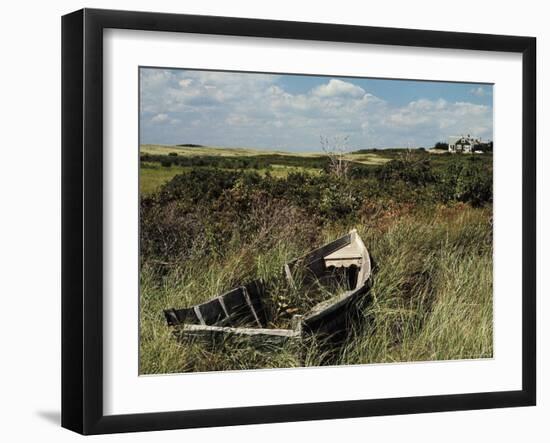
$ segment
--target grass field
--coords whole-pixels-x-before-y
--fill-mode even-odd
[[[140,374],[351,364],[482,358],[493,356],[492,248],[492,155],[471,158],[420,153],[409,156],[399,150],[349,154],[346,158],[357,162],[357,169],[345,179],[335,177],[319,163],[326,160],[319,154],[304,155],[237,149],[142,146],[141,188]],[[163,309],[190,306],[207,300],[248,280],[278,276],[285,262],[357,228],[374,262],[371,293],[359,307],[359,319],[338,347],[313,335],[301,342],[258,348],[246,340],[230,340],[209,346],[198,342],[178,342],[165,324]],[[178,158],[195,157],[193,166],[161,165],[162,157],[175,152]]]
[[[275,176],[284,177],[292,172],[306,172],[316,174],[320,172],[320,168],[307,165],[308,160],[314,160],[324,159],[325,155],[320,152],[294,153],[281,151],[273,151],[245,148],[195,147],[170,146],[145,144],[141,146],[140,151],[141,155],[160,156],[169,156],[169,154],[176,154],[181,157],[204,158],[219,157],[259,159],[266,159],[270,168],[260,168],[259,171],[264,174],[268,171]],[[142,162],[140,173],[140,193],[145,194],[150,194],[158,189],[176,175],[190,170],[184,166],[172,165],[168,167],[163,167],[157,162]],[[382,165],[390,161],[394,157],[389,154],[378,153],[358,154],[351,153],[345,156],[346,160],[365,165]],[[299,161],[306,160],[306,164],[302,166],[294,166],[287,164],[280,164],[282,156],[284,163],[288,162],[288,158],[293,158]]]
[[[162,185],[168,182],[177,175],[188,172],[193,169],[198,169],[196,167],[172,165],[168,167],[164,167],[159,164],[151,163],[144,165],[142,164],[140,171],[140,191],[141,195],[149,195],[160,189]],[[255,171],[264,176],[268,171],[272,176],[282,178],[287,176],[291,173],[304,172],[310,174],[317,175],[321,173],[320,168],[306,168],[298,166],[294,166],[273,164],[269,168],[262,168]]]
[[[140,152],[155,155],[167,155],[173,151],[181,155],[192,156],[210,156],[233,157],[252,156],[268,154],[272,154],[301,157],[318,156],[323,154],[319,152],[299,153],[295,153],[284,151],[266,150],[247,148],[232,148],[208,146],[193,147],[183,146],[143,144],[140,148]]]

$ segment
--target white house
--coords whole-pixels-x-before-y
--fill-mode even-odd
[[[448,147],[448,151],[452,153],[460,152],[469,153],[473,152],[475,147],[481,143],[481,139],[469,135],[465,136],[453,136],[449,137]]]

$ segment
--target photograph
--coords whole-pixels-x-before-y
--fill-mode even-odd
[[[140,220],[139,375],[475,359],[493,358],[493,84],[455,82],[204,70],[139,66],[139,102]]]

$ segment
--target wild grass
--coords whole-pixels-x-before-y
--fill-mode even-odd
[[[208,166],[200,167],[183,166],[177,165],[163,166],[159,163],[155,162],[142,162],[140,169],[140,195],[144,196],[152,194],[157,191],[165,184],[177,175],[202,168],[209,168]],[[273,177],[280,178],[284,178],[293,173],[306,173],[314,175],[320,174],[320,169],[316,168],[273,164],[266,168],[259,168],[254,171],[263,176],[269,174]],[[224,170],[224,168],[217,168],[217,170]]]
[[[227,147],[205,146],[194,147],[167,145],[144,144],[140,146],[140,152],[155,155],[168,155],[173,152],[183,155],[190,156],[202,156],[206,155],[211,156],[234,157],[274,154],[288,156],[296,156],[300,157],[309,156],[318,156],[323,154],[315,151],[307,152],[297,152],[259,149],[242,147],[229,148]]]
[[[390,161],[391,161],[391,158],[386,157],[380,154],[371,153],[367,154],[356,154],[352,153],[345,156],[346,159],[350,161],[357,162],[362,164],[371,165],[381,165]]]
[[[151,163],[146,165],[142,164],[140,170],[140,178],[139,183],[140,191],[140,195],[149,195],[158,190],[161,186],[169,181],[178,174],[182,174],[190,169],[189,167],[185,167],[174,165],[168,167],[164,167],[157,163]]]
[[[435,214],[432,220],[426,215],[424,220],[403,220],[394,224],[384,235],[378,237],[374,231],[364,231],[365,240],[371,247],[376,264],[371,293],[372,300],[362,310],[361,314],[364,319],[361,327],[353,332],[353,336],[342,351],[340,364],[395,362],[483,358],[492,357],[492,237],[487,210],[469,208],[453,214]]]
[[[483,358],[492,357],[492,242],[491,207],[477,208],[462,204],[438,205],[385,215],[356,217],[324,225],[312,239],[305,222],[302,232],[296,218],[285,225],[288,214],[280,214],[280,220],[270,214],[262,231],[244,244],[237,236],[221,254],[199,255],[189,254],[189,259],[182,263],[170,263],[160,279],[157,270],[145,263],[142,267],[140,286],[140,374],[147,374],[308,366]],[[285,345],[258,347],[245,340],[230,340],[209,345],[197,342],[176,340],[164,321],[163,310],[172,307],[184,307],[205,301],[245,281],[260,277],[276,282],[284,263],[315,247],[344,234],[352,227],[357,228],[373,260],[374,269],[369,296],[364,298],[355,321],[345,340],[336,346],[319,337],[311,336],[300,342],[289,342]],[[276,301],[280,324],[289,319],[295,306],[305,304],[303,291],[290,292],[282,287],[270,289],[281,298]]]

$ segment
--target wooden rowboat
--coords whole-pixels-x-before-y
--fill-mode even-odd
[[[369,254],[361,238],[355,229],[344,236],[289,262],[284,265],[284,273],[288,285],[294,287],[298,278],[301,287],[309,282],[329,283],[338,270],[343,271],[348,281],[348,290],[343,291],[316,305],[305,314],[292,316],[291,327],[287,329],[268,328],[269,319],[264,308],[264,302],[268,296],[263,282],[259,280],[237,287],[204,303],[181,309],[167,309],[164,313],[168,325],[176,328],[179,336],[210,338],[223,337],[231,335],[246,337],[264,342],[278,342],[290,339],[301,338],[304,331],[313,332],[332,332],[345,327],[347,308],[362,295],[366,294],[371,273],[371,263]]]

